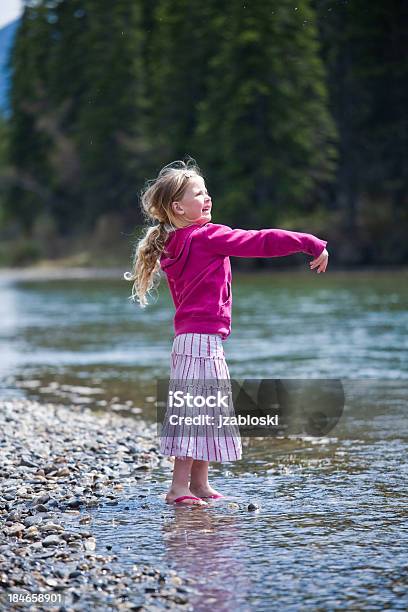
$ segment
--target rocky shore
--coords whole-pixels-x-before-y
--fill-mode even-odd
[[[142,564],[118,572],[113,568],[116,557],[107,550],[100,550],[92,529],[92,519],[88,510],[103,504],[112,505],[118,504],[126,482],[141,483],[160,460],[154,437],[154,428],[141,428],[135,420],[114,414],[96,414],[82,406],[59,406],[20,399],[0,401],[0,610],[56,610],[68,612],[72,610],[154,610],[173,609],[192,610],[189,600],[190,587],[171,569],[165,570]]]

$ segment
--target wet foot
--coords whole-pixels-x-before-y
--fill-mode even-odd
[[[199,497],[188,488],[178,489],[173,489],[171,488],[168,492],[165,498],[166,503],[172,504],[177,499],[184,496],[190,496],[190,498],[184,499],[177,503],[176,505],[209,505],[201,499],[199,500],[191,499],[191,497]]]
[[[221,497],[225,497],[223,495],[208,484],[209,485],[199,486],[190,485],[190,490],[192,493],[194,495],[201,498]]]

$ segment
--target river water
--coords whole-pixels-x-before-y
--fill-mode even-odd
[[[232,378],[333,379],[341,382],[345,399],[342,415],[335,427],[325,436],[293,435],[270,438],[243,438],[243,457],[240,462],[211,465],[212,483],[227,496],[205,508],[174,508],[163,503],[171,478],[172,463],[166,459],[143,483],[126,482],[121,504],[92,509],[92,528],[101,552],[107,547],[118,555],[118,564],[159,563],[169,564],[192,581],[194,610],[305,610],[405,610],[408,606],[407,582],[408,568],[408,506],[407,502],[408,398],[408,273],[384,271],[317,274],[281,271],[271,274],[246,275],[233,273],[232,334],[223,345]],[[108,272],[104,275],[85,274],[80,278],[15,278],[7,273],[0,276],[0,336],[2,343],[0,367],[0,392],[3,397],[27,397],[53,403],[81,403],[95,410],[112,410],[152,425],[155,418],[156,379],[168,376],[173,309],[164,280],[154,304],[145,311],[129,300],[129,284]],[[249,502],[260,507],[255,511],[248,511]]]

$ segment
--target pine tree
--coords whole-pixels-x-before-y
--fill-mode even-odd
[[[145,79],[142,58],[143,31],[141,26],[142,12],[140,3],[130,3],[124,0],[113,3],[109,0],[87,0],[84,4],[87,13],[88,29],[83,59],[84,67],[84,89],[81,100],[78,120],[76,126],[85,178],[83,188],[87,218],[91,221],[93,216],[108,211],[122,211],[135,205],[136,195],[137,173],[143,153]]]
[[[196,141],[214,178],[216,191],[221,195],[223,216],[232,222],[242,221],[250,227],[276,223],[290,212],[314,204],[314,190],[320,181],[331,180],[336,158],[336,132],[327,108],[327,96],[324,68],[319,55],[319,46],[314,13],[308,0],[303,0],[294,7],[292,2],[254,0],[247,3],[232,1],[213,23],[217,26],[213,33],[217,48],[208,68],[207,97],[200,103]]]
[[[204,2],[197,0],[158,0],[152,15],[153,19],[152,33],[149,40],[146,59],[148,68],[149,97],[150,103],[149,121],[151,138],[156,144],[156,156],[157,166],[188,154],[196,157],[199,164],[202,154],[200,148],[195,146],[194,136],[197,125],[197,107],[205,96],[207,66],[218,45],[214,23],[223,9],[215,0]]]
[[[10,56],[9,65],[12,75],[12,84],[10,88],[10,98],[11,116],[8,127],[9,136],[7,146],[9,185],[4,191],[3,211],[6,219],[16,219],[20,222],[22,230],[26,235],[30,234],[35,220],[41,211],[53,205],[55,197],[49,186],[50,172],[46,153],[51,141],[38,124],[38,111],[45,97],[46,70],[51,26],[45,18],[46,11],[42,5],[25,7]]]
[[[105,0],[63,0],[51,4],[43,0],[35,5],[26,7],[12,56],[14,75],[12,86],[12,107],[13,111],[10,145],[10,161],[17,169],[19,178],[7,197],[7,206],[30,230],[42,207],[54,217],[61,234],[76,231],[81,225],[91,229],[98,216],[106,212],[123,212],[135,208],[138,176],[150,147],[144,135],[145,80],[141,46],[143,39],[140,4],[120,0],[113,4]]]
[[[327,69],[331,111],[338,125],[340,158],[336,182],[337,205],[341,213],[342,229],[353,251],[346,255],[348,260],[372,262],[386,258],[390,261],[405,261],[408,255],[405,237],[408,227],[406,208],[408,189],[407,151],[408,137],[406,114],[408,95],[405,83],[408,73],[406,34],[408,23],[408,6],[401,0],[393,0],[387,3],[377,0],[367,3],[362,0],[315,0],[322,46],[322,53]],[[361,251],[365,243],[365,254]]]

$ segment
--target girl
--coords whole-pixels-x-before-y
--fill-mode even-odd
[[[314,257],[309,267],[325,273],[328,262],[327,242],[310,234],[277,229],[245,230],[211,222],[212,202],[202,174],[192,157],[186,162],[180,161],[173,162],[162,168],[157,178],[147,182],[141,196],[142,209],[148,221],[158,221],[156,225],[148,227],[145,234],[138,242],[134,256],[134,274],[125,273],[125,279],[133,281],[131,300],[137,300],[142,308],[147,305],[146,295],[154,286],[155,275],[160,276],[160,268],[165,274],[175,307],[174,326],[175,335],[172,348],[170,381],[193,379],[205,382],[211,378],[228,384],[230,377],[222,343],[231,333],[231,310],[232,300],[230,256],[245,257],[267,257],[284,256],[302,251]],[[161,441],[161,454],[175,457],[172,484],[166,496],[166,503],[194,505],[207,505],[204,499],[223,497],[208,482],[209,461],[233,461],[241,459],[242,451],[239,431],[231,430],[220,436],[213,435],[210,439],[196,428],[177,429],[177,436],[165,420]]]

